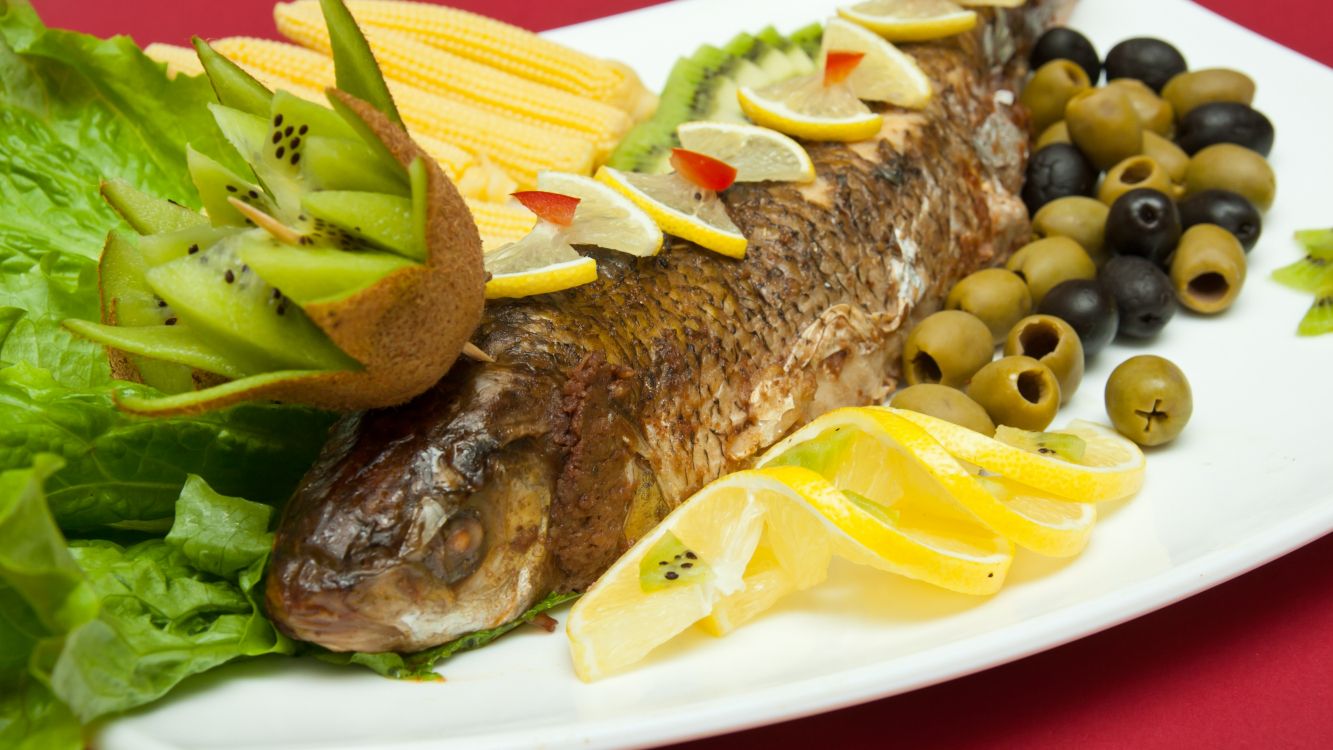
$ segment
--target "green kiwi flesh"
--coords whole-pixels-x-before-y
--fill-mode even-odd
[[[646,593],[700,583],[711,577],[711,569],[695,552],[689,549],[672,532],[666,531],[658,542],[649,549],[640,562],[640,587]]]
[[[395,124],[403,124],[386,82],[367,42],[349,11],[341,0],[320,0],[321,8],[329,32],[336,73],[336,82],[339,89],[363,100],[380,110]]]
[[[187,146],[187,166],[192,182],[195,186],[209,221],[218,226],[253,226],[252,222],[230,203],[229,199],[234,198],[250,205],[266,213],[274,213],[274,207],[259,185],[242,178],[217,161]]]
[[[1056,456],[1067,461],[1076,463],[1082,460],[1086,451],[1086,441],[1075,435],[1056,432],[1032,432],[1006,426],[999,426],[995,435],[996,439],[1012,446],[1043,455]]]
[[[608,164],[617,169],[647,173],[669,172],[670,149],[679,145],[675,132],[680,123],[702,120],[747,123],[737,100],[737,89],[742,86],[757,88],[796,76],[813,73],[816,69],[811,50],[817,50],[823,28],[817,24],[801,30],[802,40],[783,37],[770,27],[754,35],[740,34],[720,48],[704,45],[689,57],[679,59],[673,67],[660,96],[658,108],[653,117],[639,124],[628,133],[609,159]]]
[[[196,36],[192,40],[193,47],[220,104],[255,115],[264,116],[270,110],[273,94],[267,88],[226,57],[217,52],[204,40]]]
[[[414,263],[398,255],[379,252],[347,252],[325,247],[293,247],[262,236],[247,238],[236,250],[238,259],[266,282],[282,291],[283,295],[299,305],[336,300],[366,288],[389,274]]]
[[[155,267],[182,257],[198,253],[234,233],[235,229],[228,227],[217,227],[205,225],[145,236],[139,240],[139,253],[143,260],[145,269]]]
[[[1333,281],[1326,284],[1316,292],[1315,300],[1298,326],[1298,334],[1304,336],[1312,336],[1325,334],[1333,331]]]
[[[148,326],[169,327],[167,321],[175,321],[176,316],[167,303],[154,294],[144,278],[147,266],[133,238],[114,231],[109,234],[99,264],[99,281],[102,304],[102,318],[104,322],[114,322],[118,325],[141,327]],[[140,356],[127,357],[143,382],[167,393],[187,391],[193,387],[193,378],[189,367]],[[75,327],[69,328],[78,335],[86,335]],[[67,325],[82,323],[86,321],[67,321]],[[91,336],[86,336],[99,343],[108,343]]]
[[[137,364],[144,382],[165,392],[176,393],[190,391],[193,385],[192,368],[231,378],[244,377],[247,373],[237,368],[230,358],[209,347],[191,330],[184,326],[151,325],[139,326],[102,324],[79,320],[65,321],[65,327],[81,337],[140,358]],[[167,367],[180,372],[185,376],[181,386],[169,389],[153,381],[150,371]]]
[[[100,192],[104,199],[138,234],[143,235],[176,230],[207,223],[207,218],[183,205],[151,196],[138,190],[128,183],[120,180],[102,181]]]
[[[316,370],[350,370],[359,367],[356,362],[338,349],[299,307],[245,265],[240,259],[238,249],[250,236],[265,236],[260,229],[235,234],[201,252],[149,269],[145,275],[152,290],[170,305],[182,321],[201,333],[206,341],[248,374],[287,369]]]
[[[1313,293],[1325,285],[1333,282],[1333,257],[1326,259],[1311,254],[1300,260],[1275,270],[1271,275],[1274,280],[1284,285],[1297,290]]]
[[[355,191],[321,191],[305,195],[302,200],[303,212],[313,219],[317,229],[321,222],[341,227],[350,235],[378,247],[415,260],[425,260],[425,250],[412,228],[413,207],[411,199],[392,195]]]
[[[1295,236],[1297,240],[1311,256],[1328,260],[1333,260],[1333,228],[1329,229],[1323,229],[1301,230],[1296,232]]]

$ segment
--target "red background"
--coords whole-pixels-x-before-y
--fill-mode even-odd
[[[1333,748],[1333,537],[1327,537],[1295,553],[1180,604],[1054,650],[966,678],[843,711],[680,746],[679,750],[792,747],[874,748],[1071,748]],[[191,34],[273,36],[270,0],[137,0],[133,2],[91,2],[87,0],[33,0],[48,23],[102,35],[129,33],[141,44],[158,41],[185,45]],[[1201,0],[1201,4],[1326,64],[1333,65],[1333,4],[1325,0]],[[652,4],[650,0],[568,0],[540,3],[513,0],[452,0],[454,4],[537,30],[578,22]]]

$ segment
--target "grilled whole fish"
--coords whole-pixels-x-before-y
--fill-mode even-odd
[[[814,185],[740,184],[723,194],[730,214],[750,241],[746,259],[733,261],[678,240],[652,259],[597,252],[600,280],[562,293],[491,304],[473,341],[495,358],[495,363],[461,363],[434,389],[402,407],[349,416],[336,425],[322,455],[284,511],[265,592],[269,614],[287,634],[337,650],[418,650],[511,620],[550,591],[584,589],[634,541],[703,484],[739,468],[792,429],[835,407],[880,402],[896,386],[901,346],[913,321],[936,310],[956,279],[1000,259],[1030,236],[1026,211],[1017,197],[1029,145],[1022,114],[1010,107],[1031,40],[1073,3],[1069,0],[1042,0],[1015,12],[988,11],[975,32],[945,41],[905,46],[931,78],[937,93],[925,112],[887,111],[880,137],[856,144],[807,144],[819,177]]]

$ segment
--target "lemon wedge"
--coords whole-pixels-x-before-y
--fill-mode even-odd
[[[580,679],[593,680],[639,661],[653,649],[709,615],[722,603],[711,629],[721,633],[752,617],[786,592],[812,586],[825,578],[832,550],[821,519],[806,505],[780,472],[749,471],[729,475],[701,489],[622,555],[574,605],[566,624],[575,669]]]
[[[632,202],[606,185],[587,176],[544,170],[537,175],[537,186],[539,190],[580,198],[569,227],[564,230],[564,240],[572,245],[593,245],[640,257],[656,255],[663,246],[663,233],[651,217]]]
[[[594,259],[579,255],[565,238],[561,228],[548,222],[539,221],[532,231],[521,239],[488,253],[484,258],[485,268],[492,275],[485,287],[485,297],[489,299],[523,297],[560,291],[596,281],[597,269]]]
[[[815,179],[814,165],[805,149],[793,139],[772,129],[754,125],[704,121],[681,123],[676,132],[683,148],[701,153],[722,161],[736,168],[736,182],[785,181],[808,183]]]
[[[952,36],[974,28],[977,22],[976,12],[965,9],[950,0],[872,0],[854,5],[837,9],[839,15],[870,30],[891,41],[920,41]]]
[[[1057,455],[1049,455],[995,439],[943,420],[907,410],[887,409],[893,413],[920,426],[957,458],[1051,495],[1085,503],[1094,503],[1121,499],[1136,493],[1143,484],[1146,460],[1141,450],[1134,443],[1108,428],[1076,419],[1057,433],[1078,436],[1084,443],[1082,454],[1075,460]]]
[[[900,50],[887,40],[863,26],[841,18],[831,18],[826,24],[821,45],[821,59],[825,59],[829,51],[842,51],[863,53],[864,57],[845,82],[857,97],[864,100],[884,102],[909,109],[921,109],[927,106],[933,96],[933,88],[929,78],[911,56]]]
[[[745,254],[747,240],[727,214],[724,206],[712,191],[701,190],[677,174],[654,175],[626,172],[603,166],[596,173],[596,179],[627,198],[645,212],[662,231],[691,241],[705,248],[729,257],[742,258]]]

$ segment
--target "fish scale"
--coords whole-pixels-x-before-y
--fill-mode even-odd
[[[936,97],[922,114],[885,109],[885,134],[877,142],[806,144],[820,182],[813,187],[771,183],[738,184],[722,194],[730,215],[750,241],[745,259],[728,259],[678,239],[651,259],[595,250],[599,281],[560,293],[490,303],[473,341],[497,361],[459,363],[438,386],[405,406],[345,418],[287,507],[278,530],[266,592],[268,612],[287,634],[338,650],[414,650],[507,622],[553,590],[582,590],[637,538],[703,484],[746,464],[787,432],[834,407],[879,402],[896,386],[902,343],[912,323],[939,308],[951,283],[1004,257],[1031,235],[1026,212],[1017,196],[1028,149],[1021,116],[996,103],[996,88],[1015,89],[1027,69],[1019,51],[1072,2],[1032,0],[1020,11],[987,10],[976,31],[955,39],[905,46],[935,83]],[[468,560],[470,574],[445,581],[435,571],[460,571]],[[435,519],[439,532],[422,540],[423,518]]]

